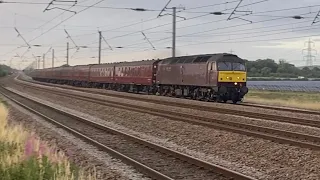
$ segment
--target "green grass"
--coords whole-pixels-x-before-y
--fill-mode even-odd
[[[320,93],[294,92],[266,91],[250,90],[248,94],[245,97],[245,102],[259,103],[263,104],[274,105],[291,107],[307,109],[320,110]]]

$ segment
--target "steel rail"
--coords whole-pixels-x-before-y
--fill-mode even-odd
[[[287,107],[280,107],[267,105],[251,103],[242,103],[237,105],[243,106],[254,107],[267,109],[283,111],[296,113],[307,114],[316,115],[320,115],[320,111],[316,111],[304,109],[293,108]]]
[[[73,134],[82,138],[116,157],[122,160],[128,164],[133,166],[139,170],[145,173],[151,177],[157,179],[171,180],[173,179],[157,171],[150,168],[139,162],[108,147],[81,133],[54,120],[31,108],[26,105],[21,103],[3,92],[3,90],[7,91],[28,100],[51,109],[56,112],[60,113],[90,125],[97,128],[119,135],[143,145],[161,152],[175,157],[182,160],[203,168],[222,174],[233,179],[246,180],[255,180],[255,178],[251,177],[229,169],[223,167],[218,165],[206,162],[201,160],[179,152],[167,148],[163,146],[152,143],[142,139],[120,131],[89,120],[83,118],[76,115],[48,105],[35,100],[30,98],[25,97],[20,94],[9,90],[1,86],[0,93],[12,101],[23,107],[28,110],[65,129]]]
[[[95,97],[88,97],[84,95],[77,94],[73,94],[68,92],[62,92],[58,90],[36,87],[29,85],[25,85],[31,88],[49,92],[49,93],[85,101],[101,105],[132,111],[149,114],[166,118],[173,120],[186,122],[207,127],[216,128],[250,136],[262,138],[269,140],[298,146],[313,149],[320,150],[320,137],[311,135],[294,132],[278,129],[272,128],[249,124],[237,122],[235,121],[223,120],[211,117],[211,118],[177,112],[163,110],[155,108],[135,105],[102,99]]]

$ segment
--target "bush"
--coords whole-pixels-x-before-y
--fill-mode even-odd
[[[31,134],[26,131],[20,126],[8,126],[6,119],[7,113],[3,104],[0,104],[0,179],[3,180],[71,180],[75,179],[79,180],[90,179],[95,179],[95,175],[87,174],[85,175],[82,170],[81,170],[74,165],[70,163],[65,155],[51,147],[45,142],[42,141],[33,134]]]

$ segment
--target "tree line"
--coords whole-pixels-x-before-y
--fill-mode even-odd
[[[0,64],[0,77],[2,77],[7,76],[7,75],[12,73],[13,71],[9,66]]]
[[[316,67],[315,67],[311,69],[307,67],[300,69],[289,63],[284,60],[280,60],[277,64],[274,60],[270,59],[259,59],[255,61],[246,61],[246,65],[248,74],[248,77],[268,77],[295,78],[301,77],[308,78],[320,78],[320,68]]]

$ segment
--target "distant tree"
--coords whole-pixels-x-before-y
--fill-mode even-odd
[[[315,67],[311,70],[312,69],[306,68],[300,69],[282,59],[279,60],[277,64],[273,59],[259,59],[255,61],[246,61],[248,76],[255,77],[259,77],[263,76],[268,77],[279,77],[296,78],[299,76],[309,77],[316,78],[320,78],[320,68]]]
[[[311,70],[307,67],[306,67],[302,68],[303,75],[304,74],[310,74],[311,72]]]
[[[320,78],[320,69],[318,67],[314,67],[311,71],[312,77],[315,78]]]
[[[255,73],[259,73],[258,69],[254,67],[251,67],[249,70],[250,72]]]
[[[278,65],[274,60],[270,59],[263,59],[265,60],[258,59],[255,64],[254,67],[256,67],[256,68],[261,70],[265,67],[269,67],[271,70],[271,72],[276,72],[278,68]]]
[[[269,67],[265,67],[261,69],[261,74],[264,76],[269,76],[272,71],[273,70]]]

